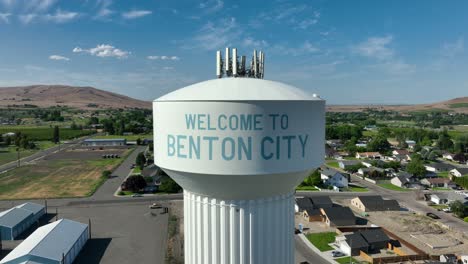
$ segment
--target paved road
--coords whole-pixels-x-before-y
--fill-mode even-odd
[[[296,235],[294,236],[295,242],[295,263],[297,264],[302,262],[305,261],[309,262],[311,264],[328,264],[329,262],[313,251],[307,247],[307,245],[299,238],[300,237]]]
[[[70,141],[69,140],[67,144],[62,144],[59,146],[52,147],[44,150],[41,150],[29,156],[20,159],[20,165],[24,165],[28,162],[50,155],[60,150],[61,151],[65,150],[69,148],[74,147],[79,144],[81,144],[81,142],[90,137],[83,137],[85,138],[81,138]],[[6,164],[0,165],[0,173],[9,170],[13,169],[17,167],[17,160]]]

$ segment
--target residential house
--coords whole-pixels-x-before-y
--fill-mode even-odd
[[[400,207],[397,201],[395,200],[384,200],[381,196],[377,195],[372,195],[374,196],[360,196],[355,198],[351,200],[351,205],[355,207],[357,209],[364,212],[381,211],[399,211]]]
[[[403,176],[396,176],[392,178],[390,182],[394,185],[403,188],[409,188],[410,184],[410,183],[409,179]]]
[[[451,170],[450,169],[450,174],[456,177],[459,177],[468,176],[468,168],[456,168]]]
[[[378,129],[376,125],[366,125],[364,128],[364,130],[369,131],[374,131]]]
[[[426,165],[424,165],[427,171],[434,172],[439,173],[437,172],[442,172],[449,171],[455,168],[455,166],[450,164],[439,162],[441,163],[433,163]]]
[[[431,194],[430,197],[430,201],[438,205],[447,204],[448,202],[448,194],[442,193],[444,194],[438,193],[440,194]]]
[[[388,243],[391,241],[387,234],[380,228],[369,228],[371,229],[360,230],[350,234],[345,234],[341,237],[337,237],[336,241],[341,251],[348,255],[354,256],[358,256],[361,250],[366,253],[378,251],[384,249],[388,247]]]
[[[330,208],[320,208],[321,212],[324,217],[325,223],[329,226],[351,226],[356,224],[356,218],[353,213],[349,207],[332,207]]]
[[[310,199],[314,207],[314,208],[318,209],[323,208],[330,208],[334,206],[333,202],[332,201],[329,196],[314,196],[316,197],[311,197]]]
[[[365,176],[370,174],[374,171],[376,171],[383,175],[385,174],[385,170],[380,168],[374,167],[369,167],[367,168],[360,168],[357,173],[362,176]]]
[[[368,229],[359,231],[359,232],[363,237],[369,245],[369,252],[371,252],[382,249],[387,248],[388,244],[390,241],[390,239],[386,233],[380,228],[376,228],[374,229]]]
[[[458,263],[457,256],[454,254],[442,254],[441,256],[440,254],[439,260],[440,262],[445,263],[451,263],[455,264]]]
[[[354,166],[361,164],[361,161],[355,160],[342,160],[338,162],[339,167],[344,170],[347,170],[349,167]]]
[[[357,152],[356,154],[356,158],[361,159],[381,159],[382,157],[382,155],[378,152]]]
[[[393,150],[392,153],[393,156],[404,155],[402,156],[406,155],[410,155],[410,152],[408,150],[404,149],[395,149],[397,150]]]
[[[442,156],[443,159],[449,160],[453,161],[454,159],[452,158],[456,155],[455,154],[447,152],[448,153],[443,153]]]
[[[349,177],[349,175],[345,173],[342,173],[333,169],[326,169],[321,171],[321,178],[324,184],[340,188],[348,187]]]
[[[295,200],[295,211],[296,213],[300,213],[307,209],[312,208],[313,210],[314,206],[312,202],[309,197],[296,197]]]
[[[333,203],[328,196],[318,196],[312,198],[308,197],[296,198],[295,208],[295,212],[300,214],[306,219],[310,222],[315,221],[323,221],[324,219],[320,209],[323,208],[333,208]]]
[[[468,161],[468,156],[466,156],[466,155],[462,153],[457,153],[459,154],[455,154],[453,158],[454,161],[459,163],[462,164],[467,163]]]
[[[329,139],[331,140],[326,140],[326,144],[330,146],[332,148],[336,150],[337,149],[341,148],[343,145],[342,140],[338,139]]]
[[[468,264],[468,255],[462,255],[458,258],[460,259],[460,263],[464,264]]]
[[[360,163],[363,163],[361,164],[367,167],[367,168],[375,166],[376,167],[384,167],[385,163],[383,160],[364,160]]]
[[[336,241],[339,246],[339,249],[344,253],[349,256],[358,256],[360,255],[360,251],[367,252],[369,247],[369,246],[363,237],[357,232],[356,233],[346,234],[342,237],[336,237]]]
[[[456,187],[456,184],[449,179],[447,178],[425,178],[420,181],[421,184],[431,188],[452,188]]]
[[[413,149],[416,144],[417,143],[413,140],[406,140],[405,142],[408,146],[408,148]]]
[[[323,216],[320,209],[306,208],[302,213],[303,216],[307,221],[312,222],[319,222],[323,221]]]
[[[456,201],[460,201],[462,203],[466,206],[468,206],[468,196],[463,195],[458,193],[450,192],[448,195],[448,203],[450,203]]]

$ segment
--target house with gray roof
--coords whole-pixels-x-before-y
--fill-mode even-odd
[[[349,167],[361,164],[361,161],[355,160],[342,160],[338,162],[339,167],[344,170],[348,170],[346,169],[349,168]]]
[[[336,170],[327,168],[321,171],[321,178],[324,184],[326,185],[333,186],[339,188],[341,188],[348,187],[349,177],[349,175],[345,173],[340,172]]]
[[[349,207],[332,207],[330,208],[322,208],[320,209],[325,219],[325,223],[329,226],[352,226],[356,224],[356,218],[354,214]]]
[[[382,196],[376,195],[371,195],[367,196],[360,196],[355,198],[351,200],[351,205],[357,209],[364,212],[381,211],[399,211],[400,207],[397,201],[395,200],[386,200],[381,197]]]

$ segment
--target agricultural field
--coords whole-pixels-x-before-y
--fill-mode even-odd
[[[53,136],[53,127],[40,127],[18,126],[2,126],[0,129],[0,134],[3,134],[11,132],[15,133],[20,132],[25,135],[27,135],[30,140],[37,141],[51,140]],[[83,136],[94,134],[96,132],[93,130],[73,130],[70,128],[60,128],[60,140],[67,140]]]
[[[69,150],[52,155],[45,160],[41,160],[31,164],[14,169],[0,175],[0,199],[24,199],[47,198],[78,197],[91,196],[106,179],[101,176],[104,170],[112,170],[120,164],[133,149],[125,149],[111,150],[107,149],[102,151]],[[110,159],[102,159],[101,156],[105,152],[110,152],[119,154],[122,158]]]
[[[4,147],[0,148],[0,165],[6,164],[10,162],[15,161],[19,158],[23,158],[31,155],[39,151],[41,151],[54,146],[56,145],[50,141],[37,141],[39,142],[35,142],[35,143],[37,147],[36,149],[20,149],[19,153],[18,154],[16,146],[12,146]]]
[[[127,136],[121,135],[114,135],[96,136],[92,138],[101,139],[125,139],[128,141],[136,141],[138,138],[142,140],[145,139],[153,139],[153,135],[151,134],[138,134],[134,135],[125,135]]]

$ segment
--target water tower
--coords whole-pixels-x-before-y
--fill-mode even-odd
[[[172,92],[155,100],[153,104],[155,163],[184,188],[184,216],[185,264],[292,264],[294,260],[294,191],[296,186],[314,169],[324,162],[324,145],[325,101],[296,88],[282,83],[264,80],[264,54],[255,52],[250,65],[246,66],[245,56],[238,58],[236,49],[226,49],[225,59],[217,52],[217,79],[197,83]]]

